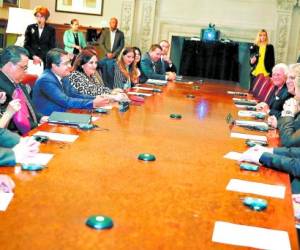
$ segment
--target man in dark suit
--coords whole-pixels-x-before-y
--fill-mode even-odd
[[[109,100],[100,96],[94,97],[78,94],[71,85],[66,77],[70,74],[71,64],[68,53],[62,49],[54,48],[47,53],[46,62],[46,68],[43,73],[36,82],[33,89],[33,102],[37,110],[44,115],[50,115],[54,111],[59,111],[63,112],[69,109],[90,109],[99,107],[107,104]]]
[[[172,72],[166,72],[165,68],[161,62],[160,63],[161,58],[162,50],[161,46],[158,44],[153,44],[150,48],[149,52],[145,53],[142,57],[141,64],[141,68],[144,73],[148,79],[165,80],[169,80],[171,81],[176,79],[176,74]]]
[[[28,116],[22,118],[27,120],[29,125],[28,129],[23,130],[22,125],[19,124],[24,121],[18,121],[13,119],[9,124],[8,128],[13,131],[17,131],[22,134],[26,134],[29,130],[38,126],[38,122],[43,122],[47,121],[47,118],[36,112],[33,106],[28,92],[25,85],[21,84],[21,82],[25,74],[27,68],[28,58],[28,51],[22,47],[16,46],[9,46],[2,51],[0,63],[0,91],[6,92],[6,100],[1,106],[1,108],[6,109],[9,103],[13,100],[17,92],[19,100],[21,94],[24,101],[24,103],[20,105],[27,110]],[[21,112],[22,115],[24,109]]]
[[[109,29],[105,29],[101,34],[99,42],[100,46],[100,48],[104,51],[105,55],[108,59],[117,58],[121,51],[124,47],[125,42],[124,33],[117,28],[118,24],[118,19],[114,17],[110,19],[109,25]]]
[[[171,60],[168,55],[170,47],[170,43],[166,40],[163,40],[159,43],[162,49],[161,63],[163,64],[163,67],[165,67],[165,71],[168,72],[172,72],[176,73],[177,71],[176,67]]]
[[[25,36],[24,47],[28,50],[30,54],[30,58],[34,61],[35,64],[40,64],[42,60],[45,66],[46,55],[49,50],[55,47],[56,42],[55,33],[55,29],[46,23],[46,21],[50,15],[50,14],[47,8],[39,6],[34,9],[34,14],[36,18],[37,22],[28,26],[25,32]]]

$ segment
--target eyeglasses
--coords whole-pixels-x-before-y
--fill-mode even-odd
[[[27,65],[14,64],[24,71],[27,71],[28,67]]]

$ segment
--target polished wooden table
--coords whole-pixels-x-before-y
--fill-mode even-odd
[[[241,171],[235,161],[222,158],[229,151],[243,152],[246,148],[244,140],[230,138],[230,131],[225,121],[225,117],[228,112],[237,113],[230,96],[226,94],[226,90],[238,90],[236,86],[217,83],[204,83],[197,91],[187,84],[170,83],[162,92],[147,98],[145,104],[138,106],[133,105],[124,114],[115,109],[106,115],[93,114],[100,117],[95,123],[102,129],[91,131],[81,131],[75,128],[43,124],[39,130],[81,135],[74,143],[59,143],[51,141],[41,147],[41,151],[56,154],[45,170],[38,172],[19,172],[12,168],[2,168],[1,172],[11,175],[16,184],[15,195],[6,212],[0,212],[0,249],[168,249],[248,249],[241,247],[211,242],[215,220],[287,231],[293,250],[298,248],[288,175],[261,167],[260,172],[251,172]],[[231,178],[235,178],[272,184],[286,185],[285,199],[267,198],[269,204],[267,211],[255,212],[245,207],[240,200],[247,194],[228,191],[225,188]],[[96,231],[84,225],[87,217],[94,214],[101,214],[109,216],[114,220],[114,226],[111,230]],[[137,155],[144,152],[153,153],[158,159],[154,162],[144,162],[137,160]],[[183,115],[182,120],[174,120],[169,118],[170,113],[178,113]],[[194,94],[197,98],[191,99],[186,97],[187,94]],[[240,131],[251,133],[241,128]]]

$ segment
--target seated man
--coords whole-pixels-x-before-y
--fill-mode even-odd
[[[162,49],[161,62],[165,68],[165,71],[168,72],[172,72],[176,73],[177,72],[176,67],[172,62],[168,56],[170,45],[170,43],[166,40],[162,40],[159,45],[160,45]]]
[[[294,179],[292,183],[292,193],[300,193],[300,187],[299,183],[300,173],[300,148],[296,147],[288,148],[284,147],[272,148],[263,147],[258,145],[251,148],[244,152],[241,157],[240,161],[252,162],[257,164],[261,164],[266,167],[285,172],[291,175]]]
[[[63,112],[69,109],[87,109],[96,108],[104,105],[108,103],[109,99],[98,96],[96,98],[84,95],[76,94],[76,92],[65,77],[70,74],[71,63],[69,58],[68,53],[61,49],[56,48],[51,50],[47,53],[46,60],[46,68],[42,75],[38,79],[33,89],[33,102],[35,106],[38,111],[45,115],[50,115],[54,111],[61,111]],[[65,78],[63,82],[61,78]]]
[[[21,138],[21,137],[14,133],[13,133],[6,129],[0,128],[0,166],[13,166],[17,163],[19,163],[23,161],[21,160],[28,158],[26,157],[31,157],[38,153],[40,144],[30,137]]]
[[[0,71],[0,91],[4,91],[6,94],[6,100],[3,104],[2,108],[6,109],[9,103],[14,99],[20,99],[21,106],[21,110],[15,114],[8,126],[9,129],[13,131],[17,131],[22,134],[25,134],[32,129],[38,126],[38,122],[44,122],[48,119],[35,111],[30,98],[26,88],[23,84],[20,84],[25,74],[27,68],[28,60],[28,54],[27,50],[21,47],[17,46],[9,46],[2,51],[1,56],[1,60],[0,67],[2,67]]]
[[[269,114],[269,115],[273,115],[277,117],[277,119],[280,115],[283,108],[284,102],[292,96],[288,92],[287,87],[285,83],[287,79],[288,69],[287,65],[281,63],[274,66],[272,70],[272,81],[274,86],[273,93],[270,98],[269,104],[263,102],[259,103],[258,103],[256,107],[258,111],[262,111]]]
[[[155,45],[152,45],[149,51],[142,56],[141,64],[141,68],[147,78],[151,79],[164,80],[169,80],[171,81],[176,79],[176,74],[172,72],[166,72],[165,69],[161,63],[159,63],[161,58],[162,50],[161,46],[157,44],[153,44]]]

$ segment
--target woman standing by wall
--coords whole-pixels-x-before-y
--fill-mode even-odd
[[[250,64],[252,68],[251,71],[251,81],[250,88],[251,90],[253,86],[253,82],[254,78],[260,74],[262,74],[265,76],[270,76],[273,68],[275,64],[274,48],[272,44],[269,44],[269,42],[268,35],[266,30],[263,29],[258,32],[256,40],[254,44],[250,46]]]

